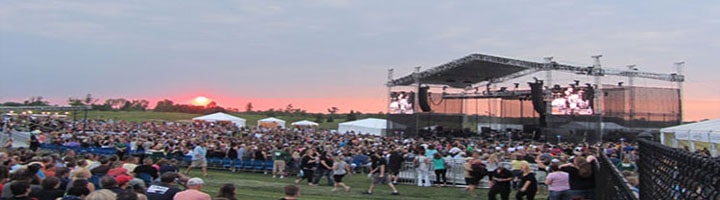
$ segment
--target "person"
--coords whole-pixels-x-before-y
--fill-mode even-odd
[[[623,171],[630,171],[635,172],[636,168],[635,164],[630,160],[629,156],[625,156],[622,161],[622,162],[617,164],[617,168],[622,172]]]
[[[134,173],[136,177],[141,179],[148,185],[159,177],[157,168],[153,167],[153,162],[152,158],[145,158],[143,161],[143,165],[138,166],[134,169],[133,173]]]
[[[37,198],[37,200],[54,200],[61,197],[65,194],[64,190],[60,189],[61,183],[60,184],[60,179],[54,176],[50,176],[46,178],[45,178],[41,184],[42,188],[41,190],[36,190],[32,191],[30,196],[33,197]]]
[[[89,189],[85,187],[72,187],[74,188],[70,188],[62,199],[63,200],[81,200],[85,199],[85,197],[91,193]]]
[[[278,176],[282,179],[285,177],[286,160],[288,159],[289,155],[286,148],[283,148],[279,146],[273,152],[272,156],[273,162],[273,166],[272,177],[275,178]]]
[[[171,172],[166,172],[161,175],[160,182],[159,184],[155,184],[148,187],[146,191],[146,195],[148,199],[157,200],[172,200],[177,192],[183,191],[177,187],[176,179],[178,178],[177,173]]]
[[[300,194],[299,188],[297,186],[293,185],[288,185],[284,187],[284,191],[285,197],[284,197],[279,200],[297,200],[297,198]]]
[[[29,142],[29,149],[33,151],[34,152],[36,152],[40,145],[40,143],[36,136],[36,134],[31,134]]]
[[[432,160],[434,172],[435,172],[436,180],[436,184],[440,187],[444,187],[446,182],[447,182],[446,173],[447,172],[445,159],[439,154],[441,153],[435,153]]]
[[[317,167],[318,158],[317,157],[314,150],[312,149],[308,149],[305,151],[305,155],[301,158],[300,167],[302,169],[301,174],[302,174],[295,182],[296,184],[300,183],[303,179],[307,179],[309,185],[313,185],[313,180],[314,172]]]
[[[403,161],[403,156],[402,149],[398,148],[390,154],[389,158],[389,162],[388,164],[389,170],[393,184],[397,184],[397,182],[399,179],[399,175],[400,171]]]
[[[104,177],[100,178],[100,184],[101,188],[109,190],[115,193],[116,194],[121,192],[125,190],[119,187],[119,181],[116,180],[116,178],[109,176],[102,176]],[[121,184],[125,184],[127,183],[123,183]],[[130,179],[126,180],[129,181],[129,180]]]
[[[488,193],[488,200],[495,200],[497,195],[500,194],[502,200],[509,200],[509,196],[511,189],[511,182],[514,178],[513,174],[502,166],[498,166],[492,174],[492,181],[490,181],[490,189]]]
[[[516,199],[518,200],[522,200],[524,196],[525,198],[529,200],[534,200],[535,195],[537,191],[537,180],[534,173],[532,171],[529,166],[529,164],[523,164],[521,167],[522,175],[519,182],[519,190],[516,194]]]
[[[146,190],[145,183],[142,179],[134,178],[127,183],[126,186],[120,188],[126,189],[123,191],[131,191],[136,197],[137,195],[137,200],[148,200],[148,199],[146,195]],[[118,199],[123,199],[119,197],[125,193],[118,193]],[[133,196],[132,194],[128,194],[128,195]]]
[[[201,167],[202,171],[204,177],[207,177],[208,173],[207,172],[207,152],[206,143],[202,142],[197,145],[194,148],[191,154],[192,158],[191,159],[192,163],[188,167],[185,173],[185,175],[189,176],[190,172],[190,170],[194,167]]]
[[[549,200],[570,200],[570,188],[569,177],[568,173],[560,170],[559,165],[555,162],[549,166],[550,172],[546,178],[545,183],[548,187],[549,194],[548,197]],[[552,159],[554,161],[557,159]]]
[[[335,161],[333,165],[333,174],[334,186],[332,190],[332,191],[336,191],[338,188],[340,186],[344,188],[346,192],[350,192],[351,188],[345,184],[344,184],[342,180],[344,176],[348,174],[352,174],[351,169],[348,163],[344,161],[342,155],[340,154],[335,157]]]
[[[334,184],[332,178],[332,171],[333,161],[332,157],[329,152],[323,152],[320,157],[319,160],[319,164],[317,170],[313,179],[313,185],[318,185],[320,180],[323,176],[327,176],[328,185],[333,186]]]
[[[511,164],[511,171],[515,178],[515,180],[513,180],[512,185],[513,189],[518,189],[519,185],[518,182],[521,177],[523,172],[522,173],[521,167],[522,165],[529,164],[528,161],[524,160],[522,156],[519,154],[513,154],[513,159],[510,164]]]
[[[475,190],[479,184],[479,179],[475,178],[477,177],[472,176],[472,168],[473,160],[474,162],[477,158],[472,157],[468,157],[464,159],[467,161],[463,164],[463,173],[467,186],[466,190],[467,189],[470,194],[471,197],[476,197],[477,195],[475,191]],[[472,155],[474,156],[477,154],[475,153]]]
[[[567,172],[569,176],[571,198],[581,198],[590,199],[594,197],[593,190],[595,187],[595,181],[593,165],[587,162],[586,158],[582,156],[578,156],[574,158],[572,163],[565,164],[560,167],[561,170]]]
[[[85,187],[91,192],[95,191],[95,189],[94,184],[87,180],[91,177],[91,175],[90,170],[81,167],[81,168],[76,169],[73,173],[73,177],[71,181],[68,185],[68,187],[72,188],[73,187]]]
[[[425,156],[425,149],[421,148],[418,150],[418,154],[413,161],[417,174],[417,183],[418,187],[430,187],[431,185],[429,178],[430,168],[432,167],[431,160]]]
[[[236,196],[235,198],[236,187],[232,184],[228,183],[229,184],[223,184],[220,189],[217,196],[219,198],[223,198],[229,200],[237,200]]]
[[[26,181],[16,181],[10,185],[10,188],[12,196],[11,200],[31,200],[30,193],[31,192],[30,183]]]
[[[196,177],[189,180],[188,181],[186,185],[187,189],[187,190],[180,192],[179,192],[175,195],[173,199],[176,200],[211,200],[211,196],[201,191],[205,182],[201,179]]]
[[[113,200],[117,199],[117,194],[110,190],[106,189],[101,189],[90,193],[91,194],[88,194],[84,200]]]
[[[379,152],[375,151],[376,152],[372,152],[371,161],[372,159],[372,168],[370,172],[372,176],[372,182],[368,190],[365,194],[373,194],[373,190],[377,184],[386,184],[393,190],[392,195],[399,195],[399,193],[393,184],[389,181],[389,177],[386,170],[387,163],[386,159],[379,155]]]

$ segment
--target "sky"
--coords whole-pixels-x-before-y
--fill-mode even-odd
[[[427,69],[473,53],[481,53],[540,62],[544,56],[553,56],[558,62],[583,66],[592,65],[591,55],[602,54],[603,67],[619,68],[635,63],[643,71],[673,73],[673,62],[685,61],[684,105],[686,121],[720,117],[720,90],[715,81],[720,68],[715,67],[720,45],[716,38],[720,30],[720,2],[710,1],[687,2],[669,1],[439,1],[321,0],[287,1],[0,1],[0,102],[24,100],[32,96],[43,96],[54,104],[66,104],[68,98],[89,95],[102,99],[113,98],[145,99],[155,102],[164,98],[188,105],[195,96],[205,96],[226,107],[244,108],[249,101],[258,109],[283,108],[288,104],[314,112],[324,111],[333,105],[341,111],[386,112],[387,70],[394,67],[396,77],[410,73],[415,65]]]

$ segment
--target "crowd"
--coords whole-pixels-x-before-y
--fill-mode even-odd
[[[601,152],[613,156],[619,168],[631,171],[637,170],[632,163],[637,159],[636,152],[630,144],[606,144],[602,146],[562,143],[557,145],[530,142],[490,141],[473,138],[413,138],[385,137],[352,133],[338,134],[306,128],[270,129],[240,129],[231,124],[213,123],[135,122],[40,120],[28,127],[37,134],[31,135],[29,149],[19,150],[7,144],[0,156],[0,178],[7,178],[1,197],[8,199],[22,199],[28,197],[48,200],[43,195],[73,199],[95,199],[95,195],[106,200],[113,195],[118,199],[211,199],[209,195],[202,193],[203,179],[198,177],[190,178],[190,169],[197,167],[202,168],[202,176],[207,176],[208,158],[230,158],[240,160],[273,161],[273,170],[267,173],[274,178],[284,178],[295,175],[299,177],[295,182],[307,181],[309,185],[318,186],[326,176],[326,184],[337,190],[351,191],[351,187],[343,183],[343,177],[365,170],[373,181],[364,193],[371,194],[378,184],[387,185],[395,196],[401,193],[393,186],[398,183],[401,166],[410,162],[417,174],[416,184],[420,187],[448,185],[447,175],[451,160],[461,160],[469,195],[475,195],[475,189],[484,177],[490,177],[488,199],[495,199],[498,194],[506,200],[514,189],[517,199],[533,199],[540,186],[546,185],[551,199],[567,199],[578,196],[590,198],[595,184],[594,176],[598,166],[596,153]],[[71,147],[99,147],[117,149],[117,155],[101,156],[89,154],[76,155],[72,150],[62,153],[37,151],[41,144],[53,144]],[[179,168],[177,160],[153,159],[147,155],[159,152],[165,155],[190,156],[192,162],[183,173]],[[216,199],[234,199],[234,185],[224,185]],[[539,165],[539,170],[549,172],[545,181],[538,180],[530,167],[530,163]],[[287,198],[292,198],[293,188],[286,188]],[[511,162],[511,167],[506,169],[500,162]],[[21,125],[10,122],[7,127],[14,128]],[[435,180],[428,180],[431,173],[435,175]],[[36,191],[56,191],[51,193]]]

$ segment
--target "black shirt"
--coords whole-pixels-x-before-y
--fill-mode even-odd
[[[595,186],[595,182],[594,171],[590,176],[586,177],[581,177],[577,168],[570,166],[565,167],[561,168],[561,171],[567,172],[569,175],[570,190],[578,190],[593,189]]]
[[[311,157],[306,155],[307,156],[302,157],[301,162],[301,168],[305,170],[312,170],[312,168],[316,166],[316,163],[314,162],[309,162],[313,159]]]
[[[376,170],[375,173],[380,173],[380,167],[385,165],[386,167],[387,163],[386,159],[382,158],[377,158],[373,157],[372,160],[372,165],[371,165],[373,170]],[[385,172],[387,173],[387,168]]]
[[[133,172],[137,175],[138,175],[142,173],[146,173],[148,174],[154,179],[158,178],[158,170],[150,165],[140,165],[135,168]]]
[[[495,170],[495,173],[493,173],[494,180],[511,178],[514,175],[508,170],[499,168]],[[493,185],[495,186],[500,187],[505,187],[509,188],[511,183],[511,181],[504,181],[502,182],[497,182]]]
[[[39,189],[33,189],[31,192],[30,196],[33,197],[37,198],[39,200],[54,200],[60,197],[63,197],[65,192],[64,190],[59,189],[47,190],[41,189],[37,188]]]
[[[166,183],[162,183],[155,185],[151,185],[146,191],[146,193],[147,199],[154,200],[173,200],[175,194],[181,191],[183,191],[176,186],[172,186]]]
[[[401,166],[403,161],[402,153],[398,152],[394,152],[390,155],[389,160],[389,167],[393,169],[400,169]]]
[[[531,191],[529,192],[536,191],[537,191],[537,181],[534,173],[529,173],[529,174],[522,177],[521,178],[519,187],[523,187],[526,182],[530,182],[530,184],[527,189],[526,191]]]
[[[333,165],[334,163],[332,159],[333,158],[328,157],[324,155],[323,154],[320,158],[321,163],[320,166],[323,169],[328,170],[332,170]],[[323,164],[322,166],[322,162],[323,160],[328,167],[325,167]]]

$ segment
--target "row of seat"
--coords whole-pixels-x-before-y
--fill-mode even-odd
[[[274,163],[273,160],[245,160],[225,158],[208,158],[208,167],[215,169],[230,169],[248,171],[256,171],[254,172],[263,171],[272,171]],[[189,157],[185,159],[187,162],[190,158]]]

